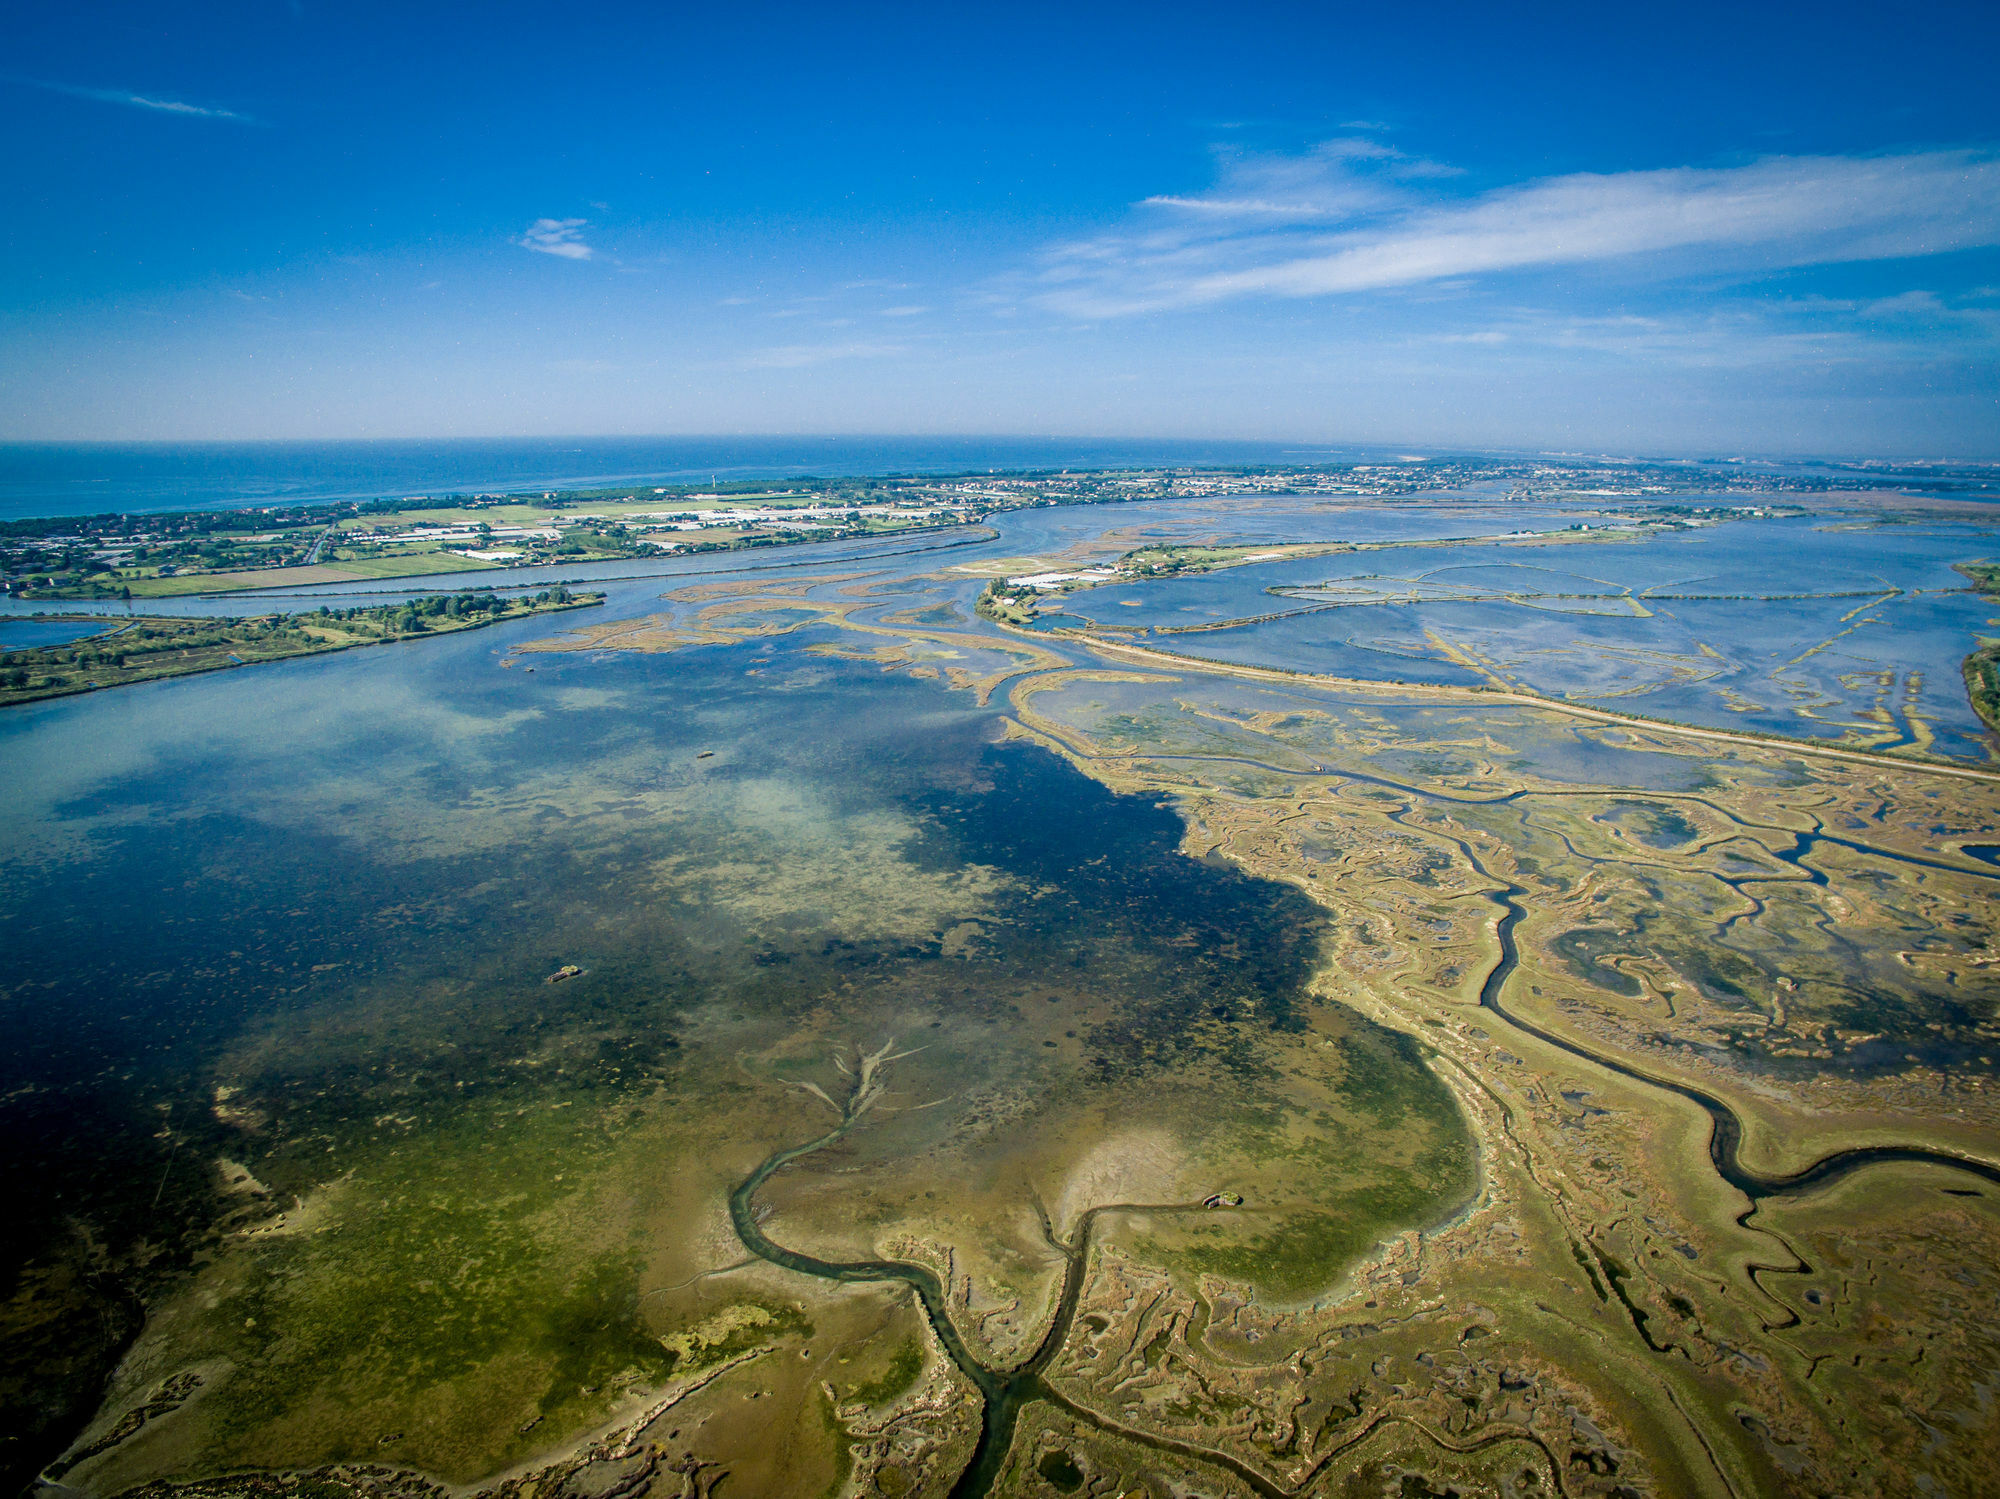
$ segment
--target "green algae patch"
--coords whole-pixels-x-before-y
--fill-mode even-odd
[[[1461,1128],[1451,1096],[1426,1068],[1420,1046],[1411,1036],[1376,1025],[1363,1025],[1338,1039],[1342,1068],[1337,1087],[1344,1101],[1356,1110],[1367,1113],[1378,1127],[1392,1130],[1411,1118],[1434,1130],[1451,1132]]]
[[[1262,1119],[1246,1110],[1218,1136],[1217,1158],[1241,1161],[1243,1193],[1218,1194],[1215,1209],[1151,1218],[1130,1246],[1138,1258],[1187,1275],[1213,1275],[1248,1287],[1264,1300],[1288,1304],[1332,1288],[1372,1247],[1408,1229],[1427,1227],[1468,1199],[1477,1182],[1476,1150],[1448,1092],[1421,1065],[1406,1038],[1369,1027],[1362,1035],[1390,1043],[1371,1068],[1349,1067],[1349,1078],[1367,1081],[1336,1110],[1270,1110]]]
[[[1215,1217],[1184,1224],[1134,1240],[1133,1250],[1143,1259],[1192,1275],[1212,1275],[1252,1288],[1260,1297],[1280,1304],[1305,1299],[1330,1289],[1374,1245],[1435,1215],[1441,1195],[1436,1181],[1421,1171],[1409,1171],[1332,1196],[1323,1207],[1281,1215],[1216,1213]]]
[[[821,1492],[824,1499],[833,1499],[845,1491],[854,1468],[854,1449],[852,1440],[840,1421],[831,1400],[822,1386],[814,1392],[813,1405],[819,1419],[819,1427],[831,1449],[832,1472],[828,1485]],[[889,1486],[882,1485],[886,1493]]]
[[[537,1110],[468,1110],[451,1124],[373,1151],[343,1177],[250,1231],[157,1322],[156,1335],[178,1358],[225,1364],[229,1372],[182,1418],[187,1469],[300,1466],[336,1461],[393,1460],[459,1483],[485,1476],[605,1419],[617,1397],[662,1379],[689,1357],[726,1356],[731,1336],[670,1347],[642,1319],[638,1288],[643,1260],[628,1218],[603,1206],[620,1164],[600,1121],[545,1104]]]
[[[1631,933],[1601,928],[1576,928],[1549,939],[1547,946],[1551,952],[1562,959],[1573,974],[1588,983],[1629,998],[1637,998],[1643,990],[1638,979],[1611,966],[1605,959],[1632,952],[1636,945]]]
[[[1350,1216],[1323,1211],[1290,1216],[1265,1233],[1243,1237],[1220,1224],[1203,1225],[1186,1230],[1180,1246],[1147,1243],[1164,1263],[1254,1286],[1260,1293],[1280,1299],[1304,1296],[1333,1284],[1345,1267],[1373,1243],[1375,1223],[1366,1215]]]
[[[886,1404],[908,1391],[923,1373],[925,1358],[923,1346],[914,1338],[907,1338],[890,1355],[887,1366],[880,1375],[857,1386],[850,1393],[850,1398],[872,1406]]]
[[[1068,1452],[1058,1449],[1043,1454],[1036,1465],[1036,1470],[1042,1478],[1062,1493],[1075,1492],[1084,1482],[1085,1474]]]
[[[746,1301],[725,1306],[699,1323],[658,1339],[676,1374],[690,1375],[710,1368],[782,1336],[812,1337],[814,1326],[798,1307]]]

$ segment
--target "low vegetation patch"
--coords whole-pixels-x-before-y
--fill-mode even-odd
[[[0,706],[177,676],[458,631],[523,617],[602,603],[603,594],[575,594],[558,587],[532,596],[503,597],[487,592],[443,596],[397,604],[250,617],[204,618],[142,616],[80,641],[0,653]]]

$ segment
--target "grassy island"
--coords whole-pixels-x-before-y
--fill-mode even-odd
[[[976,610],[982,616],[1000,623],[1024,628],[1032,625],[1035,617],[1035,601],[1039,594],[1031,587],[1012,585],[995,578],[976,600]]]
[[[2000,640],[1989,640],[1965,658],[1962,668],[1967,694],[1973,709],[1990,729],[2000,733]],[[1957,569],[1972,581],[1975,592],[1990,598],[2000,598],[2000,563],[1980,562],[1957,565]]]
[[[511,599],[488,593],[468,593],[395,604],[240,618],[136,617],[83,640],[0,653],[0,706],[189,674],[467,630],[537,614],[560,612],[603,603],[603,594],[578,594],[560,588]]]

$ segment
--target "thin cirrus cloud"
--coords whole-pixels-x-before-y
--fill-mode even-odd
[[[834,344],[798,344],[773,347],[746,354],[737,361],[740,367],[751,369],[783,369],[804,368],[841,360],[896,357],[908,351],[902,345],[856,342]]]
[[[1357,142],[1334,142],[1304,156],[1227,160],[1212,193],[1144,200],[1130,228],[1048,251],[1032,295],[1051,308],[1081,317],[1119,316],[1254,297],[1305,298],[1361,293],[1537,268],[1666,256],[1676,269],[1708,270],[1746,263],[1781,266],[1918,256],[2000,243],[2000,157],[1991,151],[1949,150],[1866,157],[1773,157],[1730,168],[1682,168],[1562,176],[1496,189],[1471,198],[1441,199],[1426,181],[1444,170]]]
[[[19,80],[32,86],[70,97],[114,104],[183,117],[220,120],[243,124],[256,124],[254,117],[235,111],[117,89],[94,88],[32,79]]]
[[[589,221],[581,218],[539,218],[513,243],[532,251],[573,260],[587,260],[593,257],[593,249],[581,239],[582,230],[587,227]]]
[[[1183,216],[1189,224],[1222,225],[1235,221],[1269,224],[1327,222],[1384,210],[1408,201],[1408,181],[1459,175],[1456,168],[1406,154],[1382,142],[1364,137],[1344,137],[1324,141],[1299,156],[1285,157],[1220,150],[1217,154],[1219,180],[1215,191],[1198,195],[1156,195],[1138,205]]]

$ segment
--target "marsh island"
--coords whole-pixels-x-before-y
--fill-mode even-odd
[[[560,587],[533,595],[501,596],[487,592],[428,597],[391,605],[366,605],[247,617],[187,617],[133,615],[111,620],[54,617],[66,639],[0,652],[0,706],[370,645],[407,641],[602,603],[602,594],[573,594]]]

